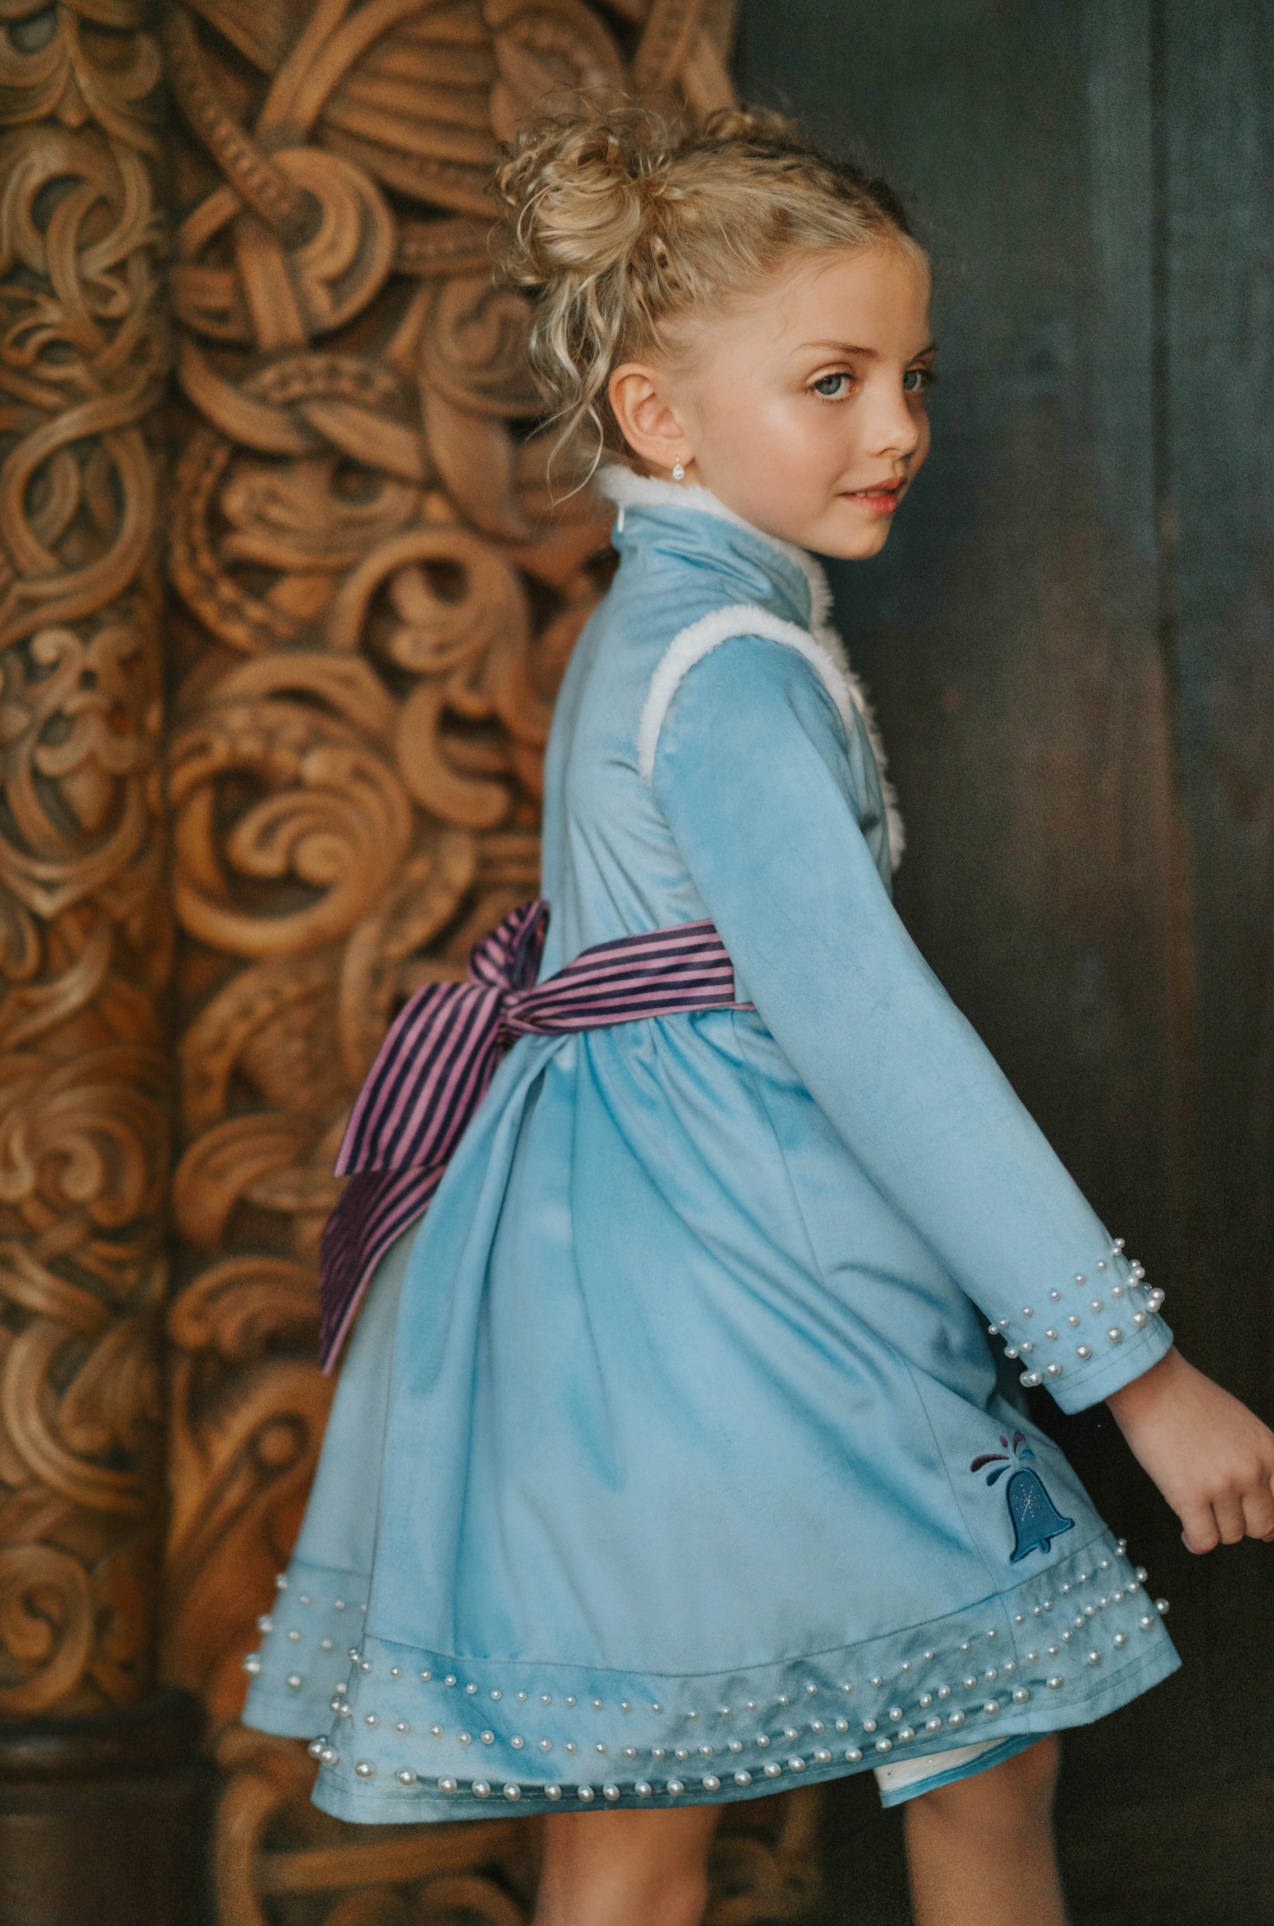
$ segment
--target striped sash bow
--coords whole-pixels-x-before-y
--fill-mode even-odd
[[[538,898],[521,906],[470,952],[468,982],[427,984],[409,1000],[389,1031],[355,1104],[337,1159],[336,1173],[349,1179],[322,1236],[320,1357],[325,1371],[333,1366],[376,1265],[401,1232],[425,1212],[506,1048],[521,1034],[556,1035],[682,1012],[754,1007],[735,1003],[733,966],[715,926],[706,919],[599,944],[585,951],[544,983],[536,982],[550,911]]]

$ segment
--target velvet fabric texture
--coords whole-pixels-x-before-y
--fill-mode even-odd
[[[1149,1368],[1171,1344],[1140,1280],[912,944],[891,905],[888,830],[878,762],[860,705],[838,701],[820,664],[773,634],[735,634],[683,661],[643,774],[637,736],[660,663],[691,623],[744,604],[827,639],[811,564],[688,491],[685,502],[626,480],[615,584],[580,638],[559,699],[547,761],[543,884],[553,908],[541,979],[595,943],[710,916],[734,961],[740,1009],[682,1015],[514,1044],[457,1151],[423,1225],[384,1259],[351,1342],[309,1511],[253,1669],[248,1722],[315,1739],[320,1807],[369,1823],[472,1816],[507,1798],[529,1808],[697,1803],[743,1797],[993,1737],[1008,1746],[1110,1712],[1172,1671],[1178,1660],[1138,1576],[1057,1448],[1030,1419],[1016,1376],[1027,1365],[1067,1410],[1083,1409]]]

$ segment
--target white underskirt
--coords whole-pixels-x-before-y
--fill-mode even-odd
[[[993,1739],[937,1753],[916,1756],[874,1767],[874,1773],[880,1793],[896,1793],[905,1788],[923,1789],[921,1781],[942,1779],[968,1765],[985,1753],[1002,1750],[1003,1740]]]

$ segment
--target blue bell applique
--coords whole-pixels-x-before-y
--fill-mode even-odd
[[[1074,1521],[1059,1514],[1038,1473],[1022,1462],[1035,1460],[1023,1434],[1016,1430],[1011,1441],[1003,1435],[999,1441],[1006,1451],[979,1455],[971,1462],[970,1471],[977,1472],[989,1465],[995,1467],[987,1473],[986,1484],[992,1487],[1011,1470],[1005,1489],[1010,1518],[1014,1528],[1015,1540],[1009,1563],[1017,1563],[1035,1549],[1048,1554],[1054,1538],[1073,1527]],[[1020,1468],[1012,1470],[1015,1459]]]

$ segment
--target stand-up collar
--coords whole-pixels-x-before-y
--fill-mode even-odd
[[[745,579],[739,586],[755,597],[757,571],[787,606],[784,612],[841,653],[840,639],[830,630],[831,592],[820,564],[803,549],[762,532],[729,509],[713,493],[695,484],[677,484],[638,474],[624,466],[612,465],[602,471],[598,483],[601,492],[617,504],[615,542],[621,553],[628,547],[653,542],[662,553],[729,573],[732,564]]]

